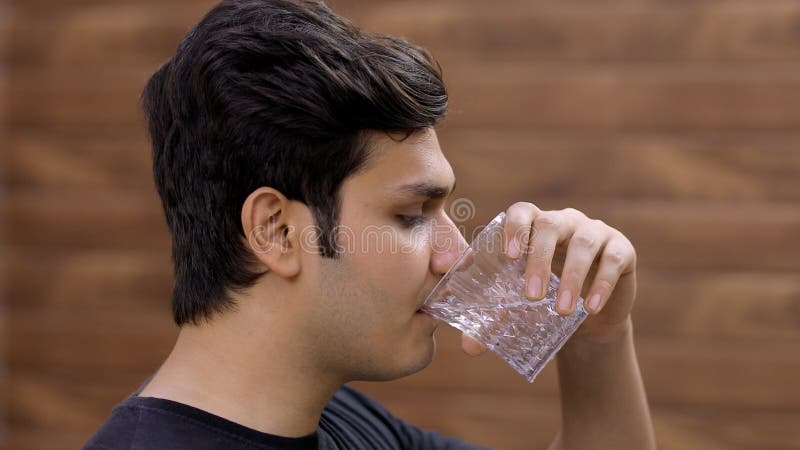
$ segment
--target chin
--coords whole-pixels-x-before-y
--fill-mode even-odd
[[[426,336],[425,343],[421,345],[414,357],[404,365],[399,375],[394,378],[400,378],[411,375],[420,371],[427,367],[434,359],[436,351],[436,343],[434,334],[429,336]]]
[[[395,359],[387,362],[379,367],[375,367],[359,379],[363,381],[390,381],[405,377],[421,371],[432,362],[436,352],[436,347],[435,336],[426,336],[425,343],[418,343],[418,347],[406,353],[402,361]]]
[[[436,344],[435,335],[431,335],[428,340],[428,344],[426,350],[423,355],[419,360],[417,364],[413,366],[411,371],[409,375],[420,371],[428,366],[433,360],[435,356],[436,350]]]

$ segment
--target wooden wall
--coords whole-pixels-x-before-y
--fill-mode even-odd
[[[365,28],[406,37],[429,48],[441,62],[451,95],[449,119],[439,130],[441,143],[459,178],[457,197],[469,198],[478,208],[468,227],[483,223],[514,200],[529,200],[548,210],[573,206],[624,231],[637,247],[640,259],[639,299],[635,314],[637,347],[661,449],[800,449],[800,163],[800,2],[793,0],[560,0],[417,0],[395,1],[339,0],[331,4]],[[176,334],[168,312],[171,277],[168,236],[150,174],[149,149],[137,100],[145,79],[173,50],[179,38],[213,2],[206,0],[20,0],[0,8],[0,29],[9,39],[0,72],[8,81],[3,96],[7,132],[2,142],[3,196],[2,274],[6,280],[0,314],[7,371],[2,373],[7,448],[17,450],[78,448],[103,421],[111,408],[153,372],[170,349]],[[459,352],[457,333],[442,326],[438,334],[439,357],[425,372],[392,383],[358,383],[407,420],[501,449],[546,448],[559,423],[558,388],[553,365],[530,385],[492,354],[471,360]]]

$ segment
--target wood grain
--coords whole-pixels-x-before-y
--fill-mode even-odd
[[[650,202],[576,202],[562,203],[557,199],[539,206],[548,209],[558,209],[554,205],[578,207],[592,217],[600,217],[610,225],[627,234],[638,250],[643,264],[651,267],[697,269],[722,268],[736,270],[745,269],[798,270],[796,231],[800,225],[800,210],[789,204],[742,203],[738,204]],[[169,235],[158,200],[154,193],[147,194],[106,192],[89,194],[49,194],[38,191],[13,191],[7,205],[9,225],[8,239],[10,244],[29,249],[71,250],[108,248],[122,250],[142,249],[166,251],[169,247]],[[461,192],[481,206],[475,218],[462,224],[466,235],[471,238],[475,225],[483,223],[509,205],[491,198],[504,198],[489,185],[480,192]],[[509,198],[536,200],[532,193],[519,192]],[[732,251],[738,257],[730,258]]]
[[[468,2],[481,10],[480,15],[461,1],[414,2],[414,8],[405,3],[380,2],[372,7],[355,6],[346,8],[361,26],[376,32],[401,35],[413,41],[424,43],[443,60],[492,61],[531,59],[562,62],[579,61],[661,62],[666,61],[775,61],[796,60],[800,55],[797,24],[800,19],[800,8],[793,2],[770,2],[757,4],[740,2],[683,2],[666,5],[658,2],[614,2],[614,8],[603,2],[506,2],[494,8],[483,8],[476,2]]]
[[[511,198],[528,195],[534,203],[540,198],[570,198],[589,203],[613,199],[706,202],[797,202],[800,198],[800,150],[800,133],[794,132],[605,132],[583,131],[578,133],[532,129],[496,130],[492,128],[452,129],[445,125],[438,133],[441,146],[459,178],[467,181],[459,184],[464,190],[477,191],[469,186],[479,185],[481,190],[492,189],[494,194]]]
[[[460,182],[454,198],[473,202],[472,214],[455,220],[466,235],[516,200],[530,201],[547,210],[574,207],[623,231],[635,245],[639,259],[638,297],[634,315],[638,353],[661,449],[800,449],[800,356],[800,262],[800,3],[794,0],[619,0],[614,2],[506,0],[498,4],[477,0],[331,0],[331,5],[367,30],[403,36],[430,49],[442,65],[450,96],[448,118],[438,129],[440,143]],[[171,275],[170,238],[152,180],[150,151],[138,99],[146,78],[171,54],[182,35],[215,2],[187,0],[33,0],[0,2],[0,325],[0,356],[7,365],[0,377],[0,448],[17,450],[79,448],[118,403],[155,370],[171,348],[177,332],[170,315]],[[390,383],[354,383],[409,422],[502,449],[546,448],[560,422],[556,368],[552,364],[530,385],[492,353],[473,359],[460,353],[458,332],[442,325],[437,333],[437,358],[425,371]]]
[[[445,78],[451,99],[447,126],[460,128],[489,127],[500,129],[525,127],[562,130],[626,130],[710,131],[735,129],[759,131],[797,129],[800,124],[800,63],[778,63],[770,71],[744,64],[733,64],[722,66],[655,64],[644,66],[579,63],[567,65],[535,62],[508,62],[490,65],[470,63],[451,64]],[[10,69],[8,79],[14,87],[9,94],[9,107],[16,113],[8,118],[11,128],[72,129],[81,125],[110,131],[143,127],[137,100],[148,76],[158,66],[154,64],[148,67],[106,69],[101,72],[83,67],[75,67],[57,72],[40,69]],[[34,106],[47,103],[48,109]]]
[[[534,199],[564,197],[592,201],[616,199],[634,200],[795,202],[800,200],[800,184],[797,180],[800,169],[800,133],[791,131],[750,133],[742,131],[682,133],[658,132],[569,132],[523,129],[498,131],[491,128],[455,130],[445,126],[438,130],[440,144],[463,185],[489,185],[503,196],[534,195]],[[145,134],[139,130],[127,134],[78,131],[57,133],[23,132],[11,133],[8,137],[6,182],[10,188],[57,189],[61,192],[93,190],[152,190],[150,144]],[[564,176],[570,173],[583,173],[582,177]]]
[[[363,2],[332,2],[335,9],[346,13],[357,24],[371,31],[401,36],[424,45],[443,61],[505,60],[662,62],[666,61],[775,62],[794,60],[800,57],[797,23],[800,18],[800,9],[795,2],[768,2],[757,5],[739,2],[683,2],[677,5],[654,4],[650,2],[615,2],[615,8],[584,2],[504,2],[503,7],[485,8],[478,14],[464,3],[483,8],[478,2],[450,1],[431,2]],[[168,58],[181,36],[213,2],[202,1],[191,11],[181,2],[140,2],[124,4],[97,3],[44,11],[31,2],[21,7],[11,31],[21,37],[12,50],[9,61],[18,66],[45,64],[52,66],[69,66],[75,63],[108,66],[151,63]]]

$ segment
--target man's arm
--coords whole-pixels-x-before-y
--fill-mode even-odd
[[[593,341],[585,339],[573,339],[567,342],[557,356],[558,373],[561,395],[562,427],[548,450],[587,449],[621,449],[644,450],[657,449],[646,397],[634,349],[632,321],[628,319],[617,338],[600,341]]]

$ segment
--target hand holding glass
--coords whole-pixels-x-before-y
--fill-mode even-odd
[[[561,316],[555,309],[557,289],[560,281],[556,275],[551,273],[547,293],[541,301],[531,301],[525,295],[525,270],[527,253],[514,260],[504,254],[504,239],[503,222],[506,215],[501,212],[476,236],[470,246],[437,284],[428,296],[422,309],[430,315],[447,323],[473,338],[498,355],[531,383],[539,373],[561,348],[587,316],[582,297],[578,299],[576,310],[570,316]]]

